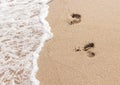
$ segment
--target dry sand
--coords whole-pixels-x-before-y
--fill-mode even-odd
[[[120,85],[120,51],[119,53],[120,47],[120,0],[68,0],[55,0],[49,4],[50,6],[50,10],[49,15],[47,19],[49,23],[52,28],[52,32],[54,33],[54,37],[52,39],[45,43],[45,45],[41,53],[40,52],[39,65],[39,71],[37,75],[37,78],[41,81],[41,85]],[[71,15],[72,13],[76,13],[81,14],[81,22],[73,25],[68,24],[72,19],[71,20]],[[83,51],[83,47],[90,42],[94,43],[95,47],[90,49],[90,51],[95,53],[95,57],[89,57],[88,53],[87,51]],[[75,51],[75,47],[76,49],[80,48],[81,51]]]

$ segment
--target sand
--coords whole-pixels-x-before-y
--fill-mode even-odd
[[[48,16],[47,19],[52,29],[54,36],[53,38],[45,43],[45,45],[40,54],[40,57],[38,61],[39,63],[39,71],[37,74],[37,78],[41,81],[41,85],[120,85],[120,51],[119,53],[120,45],[120,13],[120,4],[119,6],[120,0],[67,0],[55,0],[50,3],[49,4],[50,8],[49,11],[50,11]],[[68,23],[73,20],[71,16],[72,13],[76,13],[81,15],[81,21],[82,22],[71,25]],[[89,43],[94,43],[94,48],[90,48],[88,51],[84,51],[84,46],[88,44]],[[89,52],[93,52],[96,56],[90,56]]]

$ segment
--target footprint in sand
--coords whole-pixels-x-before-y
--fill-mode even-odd
[[[83,51],[87,52],[89,58],[90,57],[94,57],[95,55],[95,53],[91,51],[90,50],[95,47],[95,44],[93,43],[89,43],[84,46]],[[80,48],[80,47],[74,49],[75,52],[79,52],[82,51]]]
[[[81,22],[81,15],[79,14],[74,14],[74,13],[70,16],[74,19],[71,21],[70,21],[69,25],[70,23],[70,25],[77,24]]]
[[[85,45],[83,50],[86,51],[87,51],[89,57],[94,57],[95,55],[95,53],[91,51],[90,50],[90,49],[95,47],[95,44],[93,43],[89,43]]]

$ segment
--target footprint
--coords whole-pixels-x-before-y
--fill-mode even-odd
[[[80,23],[81,21],[81,15],[79,14],[74,14],[74,13],[70,16],[74,19],[72,20],[71,20],[69,24],[71,25]]]
[[[96,53],[91,51],[92,50],[90,49],[95,47],[95,44],[93,43],[89,43],[85,45],[82,50],[80,49],[82,48],[78,47],[73,50],[76,52],[85,51],[86,54],[87,52],[88,57],[93,57],[97,54]]]
[[[86,51],[87,51],[88,57],[94,57],[95,55],[95,53],[91,51],[90,50],[90,49],[95,47],[95,44],[93,43],[89,43],[85,45],[83,50]]]

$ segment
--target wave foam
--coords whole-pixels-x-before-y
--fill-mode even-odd
[[[0,3],[1,10],[0,11],[0,19],[1,17],[0,24],[0,58],[0,85],[39,85],[39,81],[35,78],[36,73],[38,69],[37,62],[38,56],[39,58],[39,53],[44,44],[45,41],[49,39],[53,36],[51,32],[50,31],[50,27],[48,23],[45,19],[48,13],[48,9],[49,7],[47,4],[48,1],[51,1],[49,0],[8,0],[1,0]]]

